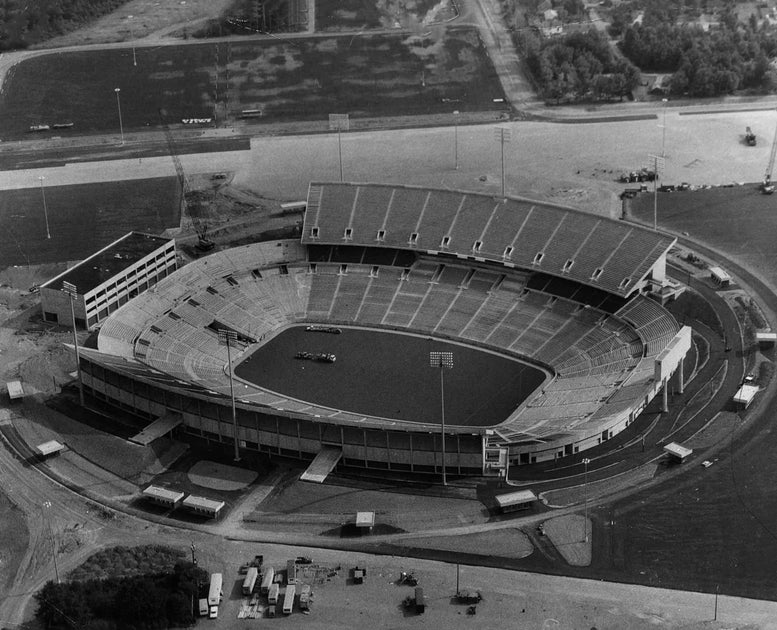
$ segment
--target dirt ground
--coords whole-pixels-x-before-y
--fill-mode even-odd
[[[119,42],[135,40],[154,40],[166,36],[169,32],[184,28],[191,30],[206,20],[219,16],[234,0],[147,0],[131,0],[115,11],[101,18],[88,27],[58,37],[41,44],[40,48],[52,48],[77,45]]]

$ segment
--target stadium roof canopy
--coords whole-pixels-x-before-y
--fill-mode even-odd
[[[447,254],[471,260],[496,261],[508,266],[535,270],[563,277],[627,297],[674,243],[675,239],[641,227],[557,205],[518,198],[502,199],[483,194],[392,185],[314,182],[310,184],[302,241],[307,244],[354,245],[408,249],[436,254]]]
[[[63,273],[48,281],[41,286],[57,290],[62,289],[62,282],[68,282],[76,286],[79,294],[83,295],[150,254],[173,239],[137,232],[130,232]]]

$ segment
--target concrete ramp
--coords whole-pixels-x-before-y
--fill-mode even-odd
[[[182,416],[178,415],[171,415],[169,414],[159,418],[146,427],[139,433],[129,438],[129,441],[142,446],[147,446],[157,439],[167,434],[183,422]]]
[[[342,449],[332,446],[324,446],[301,476],[300,479],[304,481],[309,481],[315,483],[323,483],[342,457]]]

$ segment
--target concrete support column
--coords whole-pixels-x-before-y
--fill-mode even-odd
[[[678,393],[683,395],[684,391],[684,358],[680,360],[677,371],[678,381]]]
[[[662,412],[669,412],[668,401],[668,379],[663,380],[662,404]]]

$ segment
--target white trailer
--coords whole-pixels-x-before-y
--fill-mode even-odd
[[[253,592],[258,576],[258,567],[249,567],[243,582],[242,589],[244,595],[249,595]]]
[[[223,596],[222,585],[223,581],[223,577],[221,573],[213,573],[210,578],[210,582],[208,600],[208,604],[211,606],[218,606],[220,603]]]
[[[296,592],[296,586],[293,584],[289,584],[286,588],[284,596],[283,605],[283,609],[282,611],[284,615],[288,615],[292,613]]]
[[[275,572],[273,566],[268,566],[265,570],[262,579],[260,590],[261,594],[268,594],[271,586],[274,582]]]

